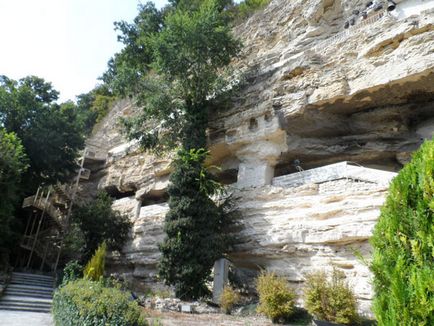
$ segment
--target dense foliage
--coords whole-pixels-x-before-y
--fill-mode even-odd
[[[295,313],[295,304],[296,296],[294,291],[289,286],[287,281],[283,277],[279,277],[273,273],[262,272],[256,282],[256,287],[259,297],[259,301],[258,312],[262,313],[275,322],[289,319]]]
[[[95,253],[90,260],[86,265],[83,272],[84,277],[95,281],[99,281],[104,275],[105,267],[105,261],[106,251],[107,247],[105,242],[103,242],[98,248],[95,252]]]
[[[374,251],[372,266],[374,277],[375,298],[373,308],[378,321],[379,325],[434,325],[434,173],[434,141],[427,141],[422,146],[419,151],[414,154],[411,162],[406,165],[392,182],[386,202],[382,209],[380,218],[376,226],[372,240]]]
[[[205,283],[215,260],[221,257],[226,247],[225,238],[222,234],[222,211],[210,197],[220,188],[203,167],[207,151],[206,131],[209,111],[215,108],[224,84],[220,76],[224,68],[239,51],[240,45],[231,35],[225,8],[227,1],[219,0],[171,1],[171,6],[161,11],[156,10],[152,3],[140,7],[141,12],[131,25],[123,22],[116,25],[122,34],[119,38],[126,46],[111,62],[104,80],[116,90],[135,96],[139,105],[143,107],[142,114],[132,120],[123,121],[130,138],[139,140],[145,148],[163,149],[182,146],[175,161],[169,191],[169,212],[166,217],[165,230],[168,236],[160,248],[163,255],[160,265],[160,275],[169,285],[174,285],[178,296],[185,298],[196,298],[207,293]]]
[[[70,260],[65,266],[63,270],[62,281],[62,286],[71,281],[75,281],[83,276],[83,266],[76,260]]]
[[[135,301],[131,301],[128,294],[115,287],[106,287],[103,282],[98,282],[85,279],[79,279],[68,283],[61,287],[54,293],[53,302],[53,315],[56,325],[85,326],[113,326],[117,325],[132,326],[146,325],[146,323],[141,315],[141,310]]]
[[[100,192],[95,200],[81,206],[78,206],[73,210],[72,221],[80,230],[76,233],[77,238],[69,240],[72,246],[76,240],[80,242],[82,236],[84,241],[82,251],[82,259],[87,260],[95,251],[101,243],[105,242],[109,250],[120,250],[125,243],[132,225],[128,217],[121,213],[112,209],[112,198],[105,192]]]
[[[231,14],[233,18],[236,23],[240,23],[241,22],[250,16],[257,11],[265,7],[270,1],[271,0],[244,0],[246,1],[242,1],[237,5],[233,6],[230,10]]]
[[[77,96],[77,100],[78,122],[83,130],[84,134],[89,134],[92,130],[95,124],[101,121],[106,115],[116,100],[116,96],[108,89],[107,85],[103,84],[94,88],[94,89],[87,93]]]
[[[7,133],[4,129],[0,128],[0,251],[4,248],[9,246],[9,242],[11,239],[12,231],[10,227],[14,210],[14,206],[17,202],[20,189],[19,188],[22,174],[27,170],[27,158],[24,152],[24,149],[20,141],[14,133]]]
[[[21,140],[29,160],[30,166],[26,175],[23,179],[26,183],[25,189],[32,192],[42,182],[50,183],[67,180],[77,167],[75,161],[78,150],[84,146],[84,140],[75,105],[71,102],[60,105],[56,103],[58,92],[52,88],[51,84],[38,77],[30,76],[17,81],[10,79],[5,76],[0,76],[0,123],[7,132],[13,132]]]
[[[359,321],[359,317],[357,313],[357,304],[355,296],[345,281],[345,275],[335,268],[329,280],[325,272],[318,272],[309,274],[306,278],[304,294],[305,298],[305,306],[308,312],[318,319],[341,324],[355,324]]]

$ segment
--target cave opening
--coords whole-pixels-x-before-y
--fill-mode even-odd
[[[136,190],[133,190],[121,192],[116,186],[108,186],[110,187],[106,187],[105,190],[110,196],[116,200],[122,199],[124,198],[131,197],[135,195]]]

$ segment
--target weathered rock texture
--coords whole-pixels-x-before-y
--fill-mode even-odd
[[[411,0],[399,1],[395,14],[374,14],[366,22],[356,21],[356,25],[348,30],[342,28],[354,9],[364,9],[365,0],[274,0],[262,11],[257,13],[234,30],[244,45],[243,55],[232,64],[245,76],[242,89],[230,109],[216,112],[210,117],[209,140],[213,163],[222,166],[221,179],[227,183],[236,183],[235,195],[242,213],[238,242],[230,257],[244,275],[261,267],[278,271],[300,287],[305,273],[334,265],[344,270],[360,299],[362,311],[367,312],[371,295],[368,269],[356,258],[355,251],[369,257],[368,240],[387,190],[386,184],[354,178],[340,178],[294,186],[288,188],[272,185],[273,178],[342,161],[352,161],[367,167],[397,172],[425,138],[431,138],[434,128],[434,1]],[[125,273],[137,284],[149,287],[154,281],[159,254],[157,245],[164,237],[162,226],[167,208],[165,191],[170,171],[170,157],[158,158],[138,151],[135,144],[124,141],[115,127],[115,116],[133,114],[131,104],[121,102],[101,124],[90,142],[104,144],[108,157],[104,164],[93,164],[91,180],[82,186],[87,194],[94,194],[99,187],[105,189],[118,199],[113,206],[128,213],[134,224],[132,239],[119,256],[113,257],[112,269]]]

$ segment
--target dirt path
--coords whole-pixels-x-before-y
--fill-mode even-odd
[[[190,314],[171,312],[166,312],[162,313],[154,310],[146,310],[147,315],[150,316],[147,319],[151,326],[272,326],[273,324],[265,318],[260,316],[248,316],[244,317],[219,314]],[[290,326],[298,326],[293,324]]]

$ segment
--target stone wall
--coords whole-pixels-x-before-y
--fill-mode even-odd
[[[244,42],[243,54],[232,65],[243,76],[241,91],[234,99],[231,109],[217,111],[211,115],[208,134],[212,157],[209,163],[220,165],[222,170],[218,175],[227,183],[233,183],[238,206],[242,213],[237,243],[230,257],[246,280],[261,267],[271,269],[287,277],[296,287],[300,287],[306,272],[335,265],[344,271],[359,297],[362,311],[367,312],[372,293],[369,285],[370,271],[356,258],[355,250],[369,258],[369,238],[387,191],[387,184],[376,182],[376,173],[370,180],[347,177],[292,185],[289,189],[273,181],[282,176],[343,161],[352,161],[362,166],[385,171],[398,171],[424,139],[432,137],[434,126],[434,1],[399,1],[396,14],[383,13],[365,22],[357,18],[355,25],[345,31],[344,26],[354,9],[361,8],[366,1],[350,0],[272,0],[266,8],[235,28],[235,33]],[[134,143],[126,143],[116,125],[117,116],[134,114],[137,109],[128,102],[122,102],[102,121],[89,141],[104,145],[107,156],[106,164],[93,166],[90,180],[82,185],[83,195],[94,195],[98,189],[105,189],[118,199],[113,207],[127,212],[134,223],[131,239],[120,255],[111,257],[112,269],[126,274],[141,289],[156,285],[155,273],[159,255],[157,243],[164,238],[162,226],[167,207],[165,203],[171,157],[157,157],[140,151]]]

